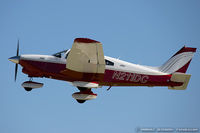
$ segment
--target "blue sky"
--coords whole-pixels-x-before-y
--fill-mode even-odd
[[[1,63],[0,116],[0,132],[5,133],[9,133],[13,132],[18,133],[42,133],[46,132],[51,133],[82,132],[93,133],[111,132],[120,133],[133,133],[139,127],[150,127],[157,128],[162,127],[181,128],[190,127],[200,128],[200,105],[199,71],[200,65],[199,61],[200,35],[200,0],[103,0],[99,1],[91,0],[62,0],[58,1],[46,0],[0,0],[0,25]],[[76,102],[70,95],[78,90],[66,82],[47,79],[33,79],[45,84],[43,88],[27,92],[21,87],[21,83],[28,80],[27,75],[23,74],[20,66],[16,84],[14,81],[14,64],[6,60],[16,54],[16,47],[17,39],[20,38],[20,54],[51,54],[71,47],[75,37],[87,37],[102,42],[105,55],[118,58],[138,64],[157,66],[162,64],[184,45],[199,48],[196,53],[187,72],[192,75],[187,91],[178,91],[168,90],[167,87],[114,87],[109,91],[104,87],[93,91],[98,94],[98,98],[81,105]]]

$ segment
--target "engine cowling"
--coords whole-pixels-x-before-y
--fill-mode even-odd
[[[22,87],[27,88],[33,88],[31,89],[39,88],[43,87],[43,83],[36,82],[30,81],[24,81],[26,82],[22,83]]]
[[[97,95],[98,94],[91,93],[79,92],[75,92],[77,93],[73,93],[72,96],[74,99],[79,100],[89,100],[96,99]]]

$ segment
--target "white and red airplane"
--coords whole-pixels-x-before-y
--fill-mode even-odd
[[[19,55],[19,40],[17,47],[17,55],[8,59],[16,64],[15,71],[15,79],[16,81],[18,65],[19,64],[23,67],[22,72],[28,75],[30,80],[23,83],[22,84],[26,91],[30,91],[33,89],[42,87],[44,85],[41,83],[31,81],[33,77],[44,77],[54,79],[61,80],[69,82],[74,86],[75,86],[80,90],[71,96],[76,99],[79,103],[83,103],[87,100],[95,99],[98,96],[91,91],[92,88],[99,88],[103,86],[109,86],[108,90],[113,86],[146,86],[150,87],[157,86],[167,86],[169,89],[182,90],[186,89],[191,75],[185,74],[195,52],[196,52],[196,48],[186,47],[185,46],[182,48],[167,61],[159,67],[153,67],[134,64],[124,61],[106,56],[104,56],[102,45],[100,42],[91,39],[85,38],[76,38],[71,49],[62,51],[52,55]]]

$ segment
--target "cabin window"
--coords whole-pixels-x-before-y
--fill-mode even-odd
[[[68,51],[70,50],[65,50],[58,52],[52,55],[59,58],[63,58],[62,57],[64,58],[65,53]],[[68,55],[66,55],[65,58],[68,58],[66,56]],[[69,53],[70,52],[68,52],[68,53]]]
[[[114,66],[114,63],[108,60],[105,60],[105,64],[107,65]]]
[[[55,57],[61,58],[61,53],[57,53],[59,54],[54,54]]]

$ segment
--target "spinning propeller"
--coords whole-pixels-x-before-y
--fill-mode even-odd
[[[16,81],[18,69],[18,64],[20,59],[19,52],[19,41],[18,39],[17,47],[17,51],[16,56],[14,56],[8,59],[8,60],[14,62],[12,63],[16,63],[15,68],[15,81]]]

